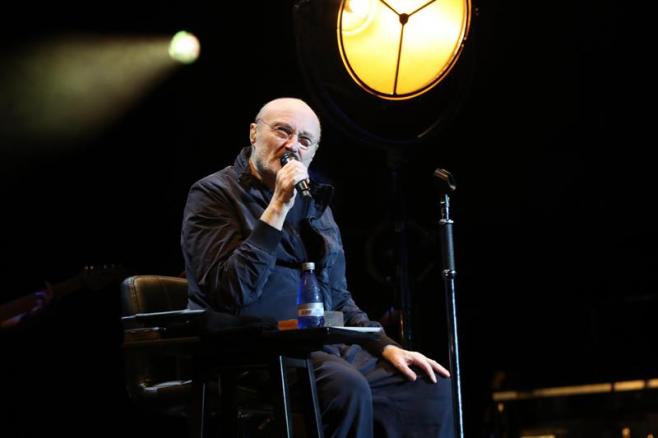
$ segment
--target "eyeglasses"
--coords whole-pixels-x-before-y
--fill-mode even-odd
[[[300,133],[288,125],[280,123],[271,124],[261,119],[257,119],[256,123],[261,122],[269,127],[272,133],[278,138],[284,141],[290,141],[293,137],[297,136],[297,141],[303,149],[308,149],[318,144],[316,140],[303,133]]]

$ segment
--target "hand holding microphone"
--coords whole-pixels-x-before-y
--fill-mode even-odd
[[[305,199],[311,199],[307,169],[302,162],[295,163],[285,166],[291,161],[298,161],[295,155],[289,152],[285,152],[279,159],[282,167],[276,174],[275,178],[274,193],[268,205],[260,217],[261,220],[276,229],[282,230],[285,219],[288,213],[293,206],[297,193],[300,192]]]
[[[296,183],[295,187],[298,192],[301,193],[304,198],[311,198],[310,187],[310,182],[308,178],[306,178]],[[288,162],[293,160],[297,160],[297,157],[293,154],[289,152],[285,152],[280,159],[281,167],[285,166]]]

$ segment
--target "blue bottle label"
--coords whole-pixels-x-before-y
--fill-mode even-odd
[[[324,316],[324,308],[323,303],[310,303],[302,304],[298,305],[297,312],[298,317],[320,317]]]

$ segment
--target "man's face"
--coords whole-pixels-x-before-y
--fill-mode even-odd
[[[320,133],[319,121],[313,111],[303,101],[291,100],[275,101],[266,106],[256,121],[250,125],[250,140],[253,147],[251,161],[259,177],[268,184],[272,184],[275,178],[276,173],[281,168],[280,157],[286,152],[294,153],[305,166],[309,166],[317,150]]]

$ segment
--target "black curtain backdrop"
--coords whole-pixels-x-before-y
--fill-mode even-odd
[[[451,170],[459,185],[453,199],[467,427],[477,436],[486,430],[485,410],[493,388],[521,388],[655,377],[655,331],[651,322],[658,307],[655,273],[658,265],[654,178],[649,113],[650,80],[644,26],[624,4],[612,1],[565,4],[494,1],[479,5],[471,27],[478,60],[475,77],[464,107],[450,128],[408,157],[402,181],[409,218],[412,299],[417,347],[447,365],[447,342],[437,234],[438,198],[430,175],[437,166]],[[123,1],[81,7],[59,2],[44,9],[19,5],[2,39],[3,52],[12,54],[27,41],[40,41],[62,33],[116,35],[170,35],[183,28],[198,34],[203,49],[198,63],[178,68],[98,135],[83,142],[48,141],[4,135],[0,140],[1,237],[3,282],[0,303],[75,275],[86,264],[119,263],[135,273],[178,275],[184,270],[179,247],[180,222],[187,190],[194,181],[229,164],[248,140],[248,125],[263,103],[278,96],[308,97],[296,59],[290,1],[237,2],[222,12],[223,3],[193,2],[183,9],[172,2],[147,4]],[[70,295],[27,331],[3,334],[3,379],[12,389],[11,418],[30,436],[57,429],[80,434],[140,433],[122,386],[118,289],[107,288],[101,292]],[[336,185],[335,216],[342,228],[348,263],[348,278],[355,300],[376,320],[396,305],[392,185],[384,151],[362,146],[325,123],[322,144],[313,167],[314,175]],[[2,107],[0,117],[9,124],[13,108]],[[367,180],[367,193],[352,189]],[[0,82],[10,72],[0,67]]]

